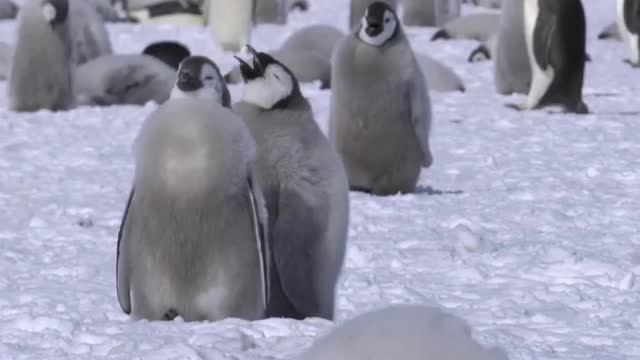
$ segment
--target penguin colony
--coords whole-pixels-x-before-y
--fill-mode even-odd
[[[590,112],[582,97],[585,69],[586,20],[581,0],[532,0],[472,1],[476,4],[501,11],[459,17],[460,1],[430,2],[428,8],[417,6],[418,1],[351,1],[348,33],[323,25],[308,26],[290,36],[280,49],[260,52],[249,45],[254,23],[286,24],[289,9],[307,9],[308,1],[209,0],[207,20],[221,49],[233,52],[248,49],[250,60],[235,56],[238,66],[223,76],[216,63],[171,40],[151,44],[138,54],[114,54],[103,22],[122,19],[105,9],[104,3],[79,0],[27,0],[19,11],[8,4],[0,16],[17,18],[16,43],[3,45],[3,75],[8,77],[9,108],[14,111],[67,110],[82,105],[144,104],[152,100],[160,105],[144,122],[135,142],[135,172],[117,239],[116,292],[122,311],[136,319],[198,321],[238,317],[251,320],[273,317],[334,319],[336,285],[343,266],[349,226],[349,190],[379,195],[415,193],[421,171],[434,163],[430,142],[433,117],[429,90],[465,92],[463,81],[446,66],[425,55],[413,51],[402,25],[439,25],[439,11],[447,14],[432,40],[464,38],[483,42],[469,60],[493,59],[496,92],[527,95],[523,104],[505,104],[519,111],[559,104],[568,112],[583,114]],[[388,358],[421,359],[422,352],[444,346],[422,326],[443,315],[432,309],[416,307],[373,312],[345,324],[317,343],[301,359],[370,359],[373,353]],[[640,67],[640,0],[617,0],[617,21],[600,38],[620,37],[629,51],[628,64]],[[331,91],[329,131],[326,137],[318,126],[310,104],[301,91],[300,82],[316,81]],[[411,336],[402,334],[402,347],[378,331],[403,324],[415,328]],[[243,83],[243,99],[233,104],[227,84]],[[503,352],[487,350],[486,359],[507,359]],[[360,347],[342,341],[347,336],[363,343]],[[446,331],[469,332],[465,324]],[[446,358],[468,359],[459,353]]]

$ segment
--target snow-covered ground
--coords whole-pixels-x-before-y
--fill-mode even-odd
[[[473,41],[428,42],[433,29],[408,29],[414,48],[447,62],[464,78],[468,91],[463,94],[433,94],[435,122],[432,144],[435,166],[422,174],[419,194],[381,198],[353,193],[348,255],[338,291],[336,321],[391,303],[435,303],[468,320],[481,344],[504,346],[512,360],[546,359],[615,360],[640,358],[640,107],[640,73],[621,62],[628,54],[620,42],[595,41],[596,33],[616,16],[614,0],[584,0],[588,15],[588,51],[593,59],[586,72],[585,100],[594,113],[585,117],[542,112],[518,113],[502,105],[523,98],[495,96],[491,63],[466,64],[468,52],[477,45]],[[0,359],[287,359],[307,348],[316,336],[332,329],[332,322],[315,319],[300,321],[274,319],[252,322],[231,319],[216,323],[134,322],[121,312],[115,293],[116,235],[133,174],[131,144],[143,120],[156,106],[136,107],[84,108],[58,113],[13,114],[7,110],[4,84],[0,96]],[[234,62],[232,56],[216,50],[204,29],[190,27],[109,25],[116,52],[137,52],[153,40],[177,39],[189,45],[195,53],[210,55],[226,71]],[[314,0],[310,12],[293,14],[287,27],[261,26],[254,32],[257,49],[275,48],[294,30],[310,23],[330,23],[346,30],[348,0]],[[302,90],[312,101],[318,121],[326,128],[330,93],[308,84]],[[13,42],[14,23],[0,23],[0,40]],[[234,86],[232,93],[236,100],[242,89]]]

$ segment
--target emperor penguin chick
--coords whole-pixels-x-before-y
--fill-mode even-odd
[[[240,59],[240,67],[245,84],[243,101],[234,106],[234,110],[242,116],[258,144],[257,177],[266,198],[273,258],[272,285],[271,296],[267,310],[267,316],[301,319],[314,316],[333,320],[336,282],[343,266],[349,216],[348,182],[342,163],[315,121],[310,103],[302,95],[296,78],[288,68],[266,53],[258,53],[248,46],[254,57],[252,66]]]
[[[185,321],[217,320],[232,317],[254,320],[263,318],[269,291],[269,247],[266,237],[266,212],[262,193],[254,176],[255,142],[241,119],[222,104],[224,82],[214,64],[206,58],[192,57],[184,60],[180,66],[174,96],[162,105],[145,120],[135,143],[135,178],[118,236],[117,279],[117,293],[122,310],[137,319],[171,320],[180,315]]]
[[[362,18],[368,6],[377,0],[351,0],[350,2],[349,25],[349,29],[352,29],[360,24]],[[382,0],[389,5],[395,10],[398,6],[398,0]]]
[[[429,145],[431,121],[431,106],[426,83],[413,51],[393,9],[385,3],[376,2],[368,7],[361,26],[337,45],[332,60],[332,85],[329,128],[330,138],[344,162],[352,189],[383,195],[414,192],[422,166],[428,168],[433,160]]]
[[[66,110],[73,106],[73,90],[70,35],[68,25],[69,4],[68,0],[28,0],[23,6],[18,15],[17,36],[8,83],[9,107],[15,111],[35,111],[43,109],[56,110]]]
[[[437,359],[442,360],[508,360],[507,354],[499,347],[485,348],[473,339],[471,329],[463,319],[445,312],[439,308],[416,305],[394,305],[389,307],[373,310],[348,320],[337,326],[326,335],[320,338],[301,356],[296,360],[370,360],[374,359],[415,360]]]
[[[72,58],[75,65],[81,65],[91,60],[104,55],[112,54],[112,46],[105,26],[104,21],[95,8],[90,4],[88,0],[68,0],[70,7],[69,29],[73,47]]]

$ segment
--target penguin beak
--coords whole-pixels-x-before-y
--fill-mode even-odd
[[[197,91],[195,90],[201,89],[203,85],[201,80],[193,75],[190,71],[184,70],[179,73],[178,80],[176,85],[181,91],[186,92]]]
[[[367,25],[365,29],[366,34],[370,36],[370,37],[374,37],[380,34],[383,30],[383,28],[382,21],[376,17],[366,17],[365,20]]]
[[[236,56],[233,57],[239,62],[240,66],[240,72],[245,83],[258,77],[259,76],[255,70],[246,62],[242,59]]]
[[[258,53],[253,47],[248,44],[246,46],[247,48],[251,53],[253,57],[253,68],[259,73],[257,74],[263,75],[264,73],[264,68],[259,59]]]

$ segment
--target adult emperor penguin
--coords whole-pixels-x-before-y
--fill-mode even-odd
[[[528,110],[547,105],[561,104],[567,112],[584,114],[589,112],[587,105],[582,101],[582,90],[585,68],[586,22],[584,9],[580,0],[524,0],[524,12],[525,34],[529,60],[532,71],[532,83],[525,103],[511,106],[521,110]]]
[[[302,319],[309,317],[333,319],[336,283],[343,265],[349,218],[348,182],[341,160],[316,123],[310,103],[301,93],[297,80],[289,69],[266,53],[258,53],[248,45],[254,57],[251,66],[238,57],[245,82],[243,100],[234,106],[234,110],[244,119],[257,143],[257,178],[264,192],[269,216],[269,226],[274,268],[271,274],[271,296],[266,316]]]
[[[640,67],[640,0],[617,0],[617,20],[618,32],[630,51],[631,58],[625,61],[633,67]]]
[[[418,305],[395,305],[389,307],[373,310],[345,321],[317,340],[298,360],[360,360],[383,359],[419,360],[432,359],[465,360],[508,360],[508,356],[501,347],[485,348],[473,339],[471,330],[466,321],[437,308]]]
[[[359,26],[363,16],[368,6],[377,0],[351,0],[350,2],[349,25],[349,29],[353,29],[354,27]],[[398,5],[398,0],[382,0],[390,6],[395,10],[397,9]]]
[[[206,8],[207,18],[207,23],[211,29],[213,37],[221,48],[225,51],[237,52],[240,51],[243,45],[249,43],[253,26],[253,21],[255,10],[255,0],[208,0]]]
[[[344,162],[352,189],[364,191],[379,195],[414,192],[421,167],[429,167],[433,160],[429,145],[431,121],[431,106],[426,83],[408,40],[392,7],[382,2],[375,2],[367,8],[362,24],[339,43],[335,49],[332,64],[332,86],[329,129],[330,137]]]
[[[500,19],[495,48],[495,53],[491,55],[494,60],[494,79],[496,90],[499,94],[508,95],[513,93],[526,94],[529,92],[532,77],[532,73],[527,46],[527,41],[525,35],[524,0],[510,0],[504,2]]]
[[[16,111],[35,111],[43,109],[56,110],[66,110],[73,106],[73,89],[70,38],[68,24],[69,0],[28,0],[23,5],[18,15],[17,36],[8,83],[9,108]]]
[[[119,105],[143,105],[150,101],[154,101],[159,104],[163,103],[169,98],[176,81],[176,70],[167,65],[160,60],[152,56],[135,54],[113,54],[99,57],[80,66],[75,69],[76,101],[78,105],[102,106]]]
[[[161,106],[145,120],[135,142],[135,177],[118,236],[117,269],[117,294],[122,310],[137,319],[170,320],[180,315],[186,321],[214,320],[235,317],[251,320],[263,318],[269,291],[269,245],[266,238],[266,213],[263,196],[254,176],[255,142],[241,119],[221,103],[224,82],[212,61],[201,58],[186,58],[180,67],[174,97]]]
[[[112,53],[112,48],[108,33],[103,20],[94,7],[86,0],[69,0],[69,30],[71,37],[73,49],[73,64],[80,65],[85,63],[100,56]]]
[[[483,12],[468,15],[454,19],[445,24],[441,29],[435,32],[431,39],[433,41],[440,39],[468,39],[485,42],[498,30],[500,17],[500,13],[495,12]]]

